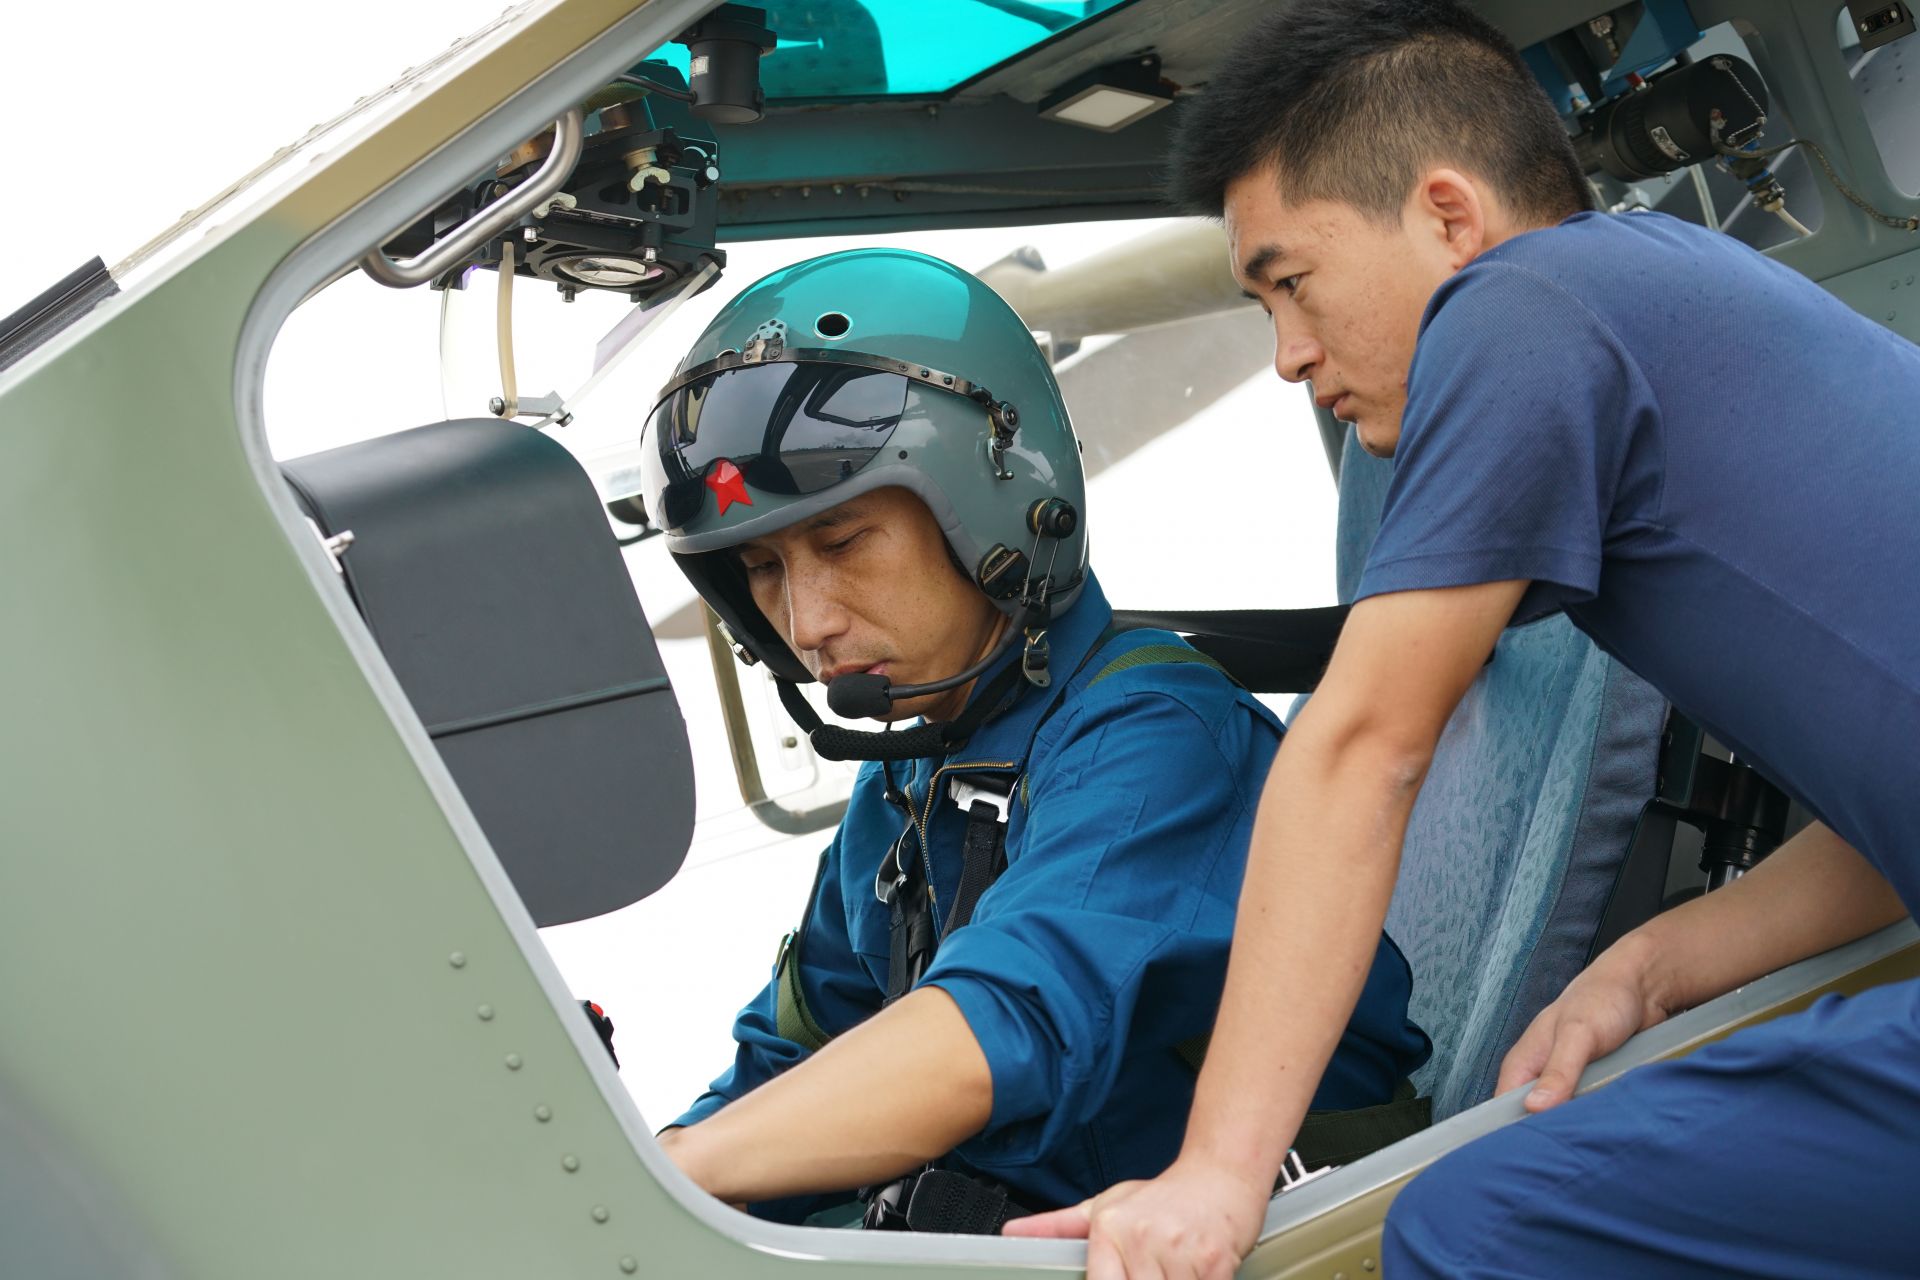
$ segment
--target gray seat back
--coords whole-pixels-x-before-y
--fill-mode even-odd
[[[1644,804],[1653,795],[1666,703],[1652,687],[1602,653],[1562,616],[1508,631],[1449,722],[1411,818],[1387,928],[1408,957],[1414,977],[1411,1015],[1433,1037],[1434,1054],[1414,1082],[1433,1097],[1436,1120],[1490,1098],[1502,1058],[1533,1018],[1584,965]],[[1349,429],[1342,458],[1337,553],[1340,599],[1350,601],[1376,530],[1393,464],[1360,451]]]

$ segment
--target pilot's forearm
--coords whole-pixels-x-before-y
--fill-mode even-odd
[[[1642,970],[1647,997],[1667,1013],[1690,1007],[1781,967],[1863,936],[1908,914],[1890,884],[1858,852],[1818,822],[1789,840],[1747,875],[1725,887],[1654,918],[1615,945]]]
[[[697,1124],[663,1136],[663,1146],[682,1169],[712,1195],[730,1202],[755,1202],[802,1194],[848,1190],[908,1173],[982,1130],[991,1115],[992,1083],[989,1065],[965,1018],[949,996],[938,988],[922,988],[833,1042],[808,1059]]]

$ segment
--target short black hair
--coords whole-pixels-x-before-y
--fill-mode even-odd
[[[1231,182],[1270,165],[1290,203],[1322,198],[1344,203],[1377,220],[1396,220],[1422,170],[1436,163],[1454,164],[1489,182],[1514,214],[1550,223],[1592,206],[1590,187],[1553,108],[1510,41],[1498,29],[1453,0],[1295,0],[1264,17],[1183,110],[1172,154],[1172,200],[1186,210],[1218,217]]]

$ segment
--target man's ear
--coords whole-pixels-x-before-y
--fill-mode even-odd
[[[1457,169],[1441,167],[1426,171],[1415,187],[1408,212],[1415,229],[1431,237],[1431,243],[1452,270],[1459,270],[1493,244],[1495,228],[1489,226],[1489,218],[1496,213],[1479,183]]]

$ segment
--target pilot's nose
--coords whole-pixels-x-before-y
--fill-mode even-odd
[[[848,612],[834,590],[830,573],[809,572],[796,574],[790,572],[786,582],[786,600],[790,643],[799,652],[817,652],[846,631],[849,620]]]
[[[1278,375],[1285,381],[1296,383],[1310,380],[1316,368],[1324,361],[1325,351],[1311,335],[1297,326],[1289,326],[1276,317],[1274,322],[1276,343],[1274,363]]]

